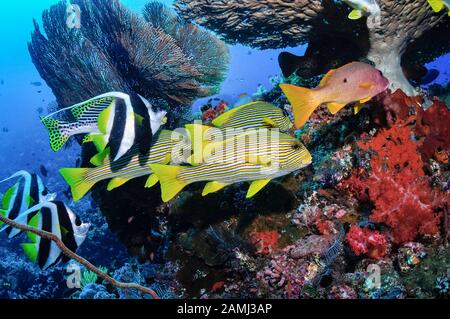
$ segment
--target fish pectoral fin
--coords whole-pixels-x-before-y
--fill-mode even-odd
[[[208,183],[207,183],[202,193],[202,196],[206,196],[209,194],[217,192],[222,189],[229,185],[227,184],[213,181]]]
[[[144,117],[136,113],[134,113],[135,121],[139,127],[142,127],[144,122]]]
[[[263,122],[273,128],[277,128],[278,126],[273,120],[267,117],[265,117],[264,119],[263,117]]]
[[[371,89],[373,86],[374,85],[370,82],[362,82],[359,84],[359,88],[366,89]]]
[[[90,159],[90,163],[95,166],[100,166],[104,164],[110,152],[110,148],[108,147],[102,151],[97,154]]]
[[[85,137],[84,137],[82,142],[83,144],[93,142],[93,136],[90,134],[86,134]]]
[[[265,179],[261,180],[255,181],[251,183],[248,191],[246,197],[248,199],[253,197],[254,196],[272,180],[270,179]]]
[[[150,175],[146,182],[145,187],[146,188],[150,188],[156,185],[159,181],[159,180],[156,174],[151,174],[153,175]]]
[[[357,20],[361,18],[362,16],[362,12],[359,10],[356,9],[352,10],[348,16],[349,19],[353,20]]]
[[[99,131],[104,134],[107,134],[108,128],[108,123],[112,113],[112,107],[108,107],[100,113],[100,114],[97,121]]]
[[[321,80],[320,85],[319,83],[319,87],[323,87],[327,84],[329,80],[335,72],[335,70],[333,69],[327,72]]]
[[[126,178],[122,177],[120,178],[113,178],[108,184],[107,190],[110,191],[111,191],[123,185],[132,179],[130,178]]]
[[[333,115],[337,113],[343,108],[344,108],[346,104],[337,103],[335,102],[330,102],[332,103],[327,103],[327,107],[328,109]]]
[[[443,9],[444,5],[444,1],[442,0],[428,0],[428,2],[432,8],[434,12],[439,12]],[[450,16],[450,12],[449,10],[449,14]]]
[[[359,113],[364,106],[365,105],[359,102],[356,102],[356,103],[353,108],[354,109],[354,113],[355,115]]]
[[[26,256],[34,263],[36,263],[38,255],[38,251],[36,247],[36,244],[32,243],[23,243],[25,244],[21,244],[22,249],[23,249]]]
[[[268,156],[249,156],[246,158],[246,162],[251,164],[258,165],[266,166],[270,166],[270,165],[272,161],[270,157]]]

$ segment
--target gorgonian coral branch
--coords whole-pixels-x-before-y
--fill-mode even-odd
[[[141,293],[151,295],[155,299],[160,299],[158,295],[152,289],[144,287],[138,284],[132,283],[126,283],[120,282],[111,277],[107,274],[100,270],[88,261],[82,257],[73,252],[68,248],[65,245],[57,236],[51,233],[31,227],[27,225],[23,225],[16,222],[7,218],[0,214],[0,221],[14,228],[20,229],[25,232],[30,232],[40,237],[54,242],[58,247],[67,257],[76,261],[87,268],[87,269],[96,274],[104,280],[116,287],[122,289],[134,289],[140,291]]]
[[[228,50],[224,43],[208,32],[183,22],[167,8],[159,4],[150,3],[145,10],[147,21],[121,5],[119,1],[111,0],[73,0],[72,4],[80,6],[81,18],[80,28],[70,28],[66,25],[67,15],[67,4],[64,0],[43,13],[43,25],[45,36],[36,22],[29,49],[33,62],[44,79],[52,89],[59,103],[64,106],[71,105],[109,91],[135,92],[149,98],[161,98],[175,103],[188,104],[196,98],[214,94],[225,76],[228,63]],[[158,15],[165,18],[164,22],[151,20]]]

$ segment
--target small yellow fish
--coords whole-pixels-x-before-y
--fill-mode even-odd
[[[335,114],[348,104],[354,102],[365,103],[380,93],[387,89],[389,82],[383,75],[381,71],[368,64],[359,62],[353,62],[337,69],[329,71],[322,80],[318,88],[310,89],[287,84],[281,84],[280,86],[291,104],[293,110],[296,128],[301,128],[308,120],[316,108],[325,103],[331,113]],[[360,106],[356,107],[355,112],[357,112]]]

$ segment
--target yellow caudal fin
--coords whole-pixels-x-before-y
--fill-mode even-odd
[[[162,199],[164,202],[168,202],[178,194],[182,189],[186,187],[189,183],[178,180],[177,177],[183,167],[179,166],[172,166],[156,164],[150,164],[149,166],[151,170],[155,173],[159,180],[161,185]]]
[[[439,12],[443,9],[444,5],[444,1],[442,0],[428,0],[428,2],[432,8],[434,12]]]
[[[295,124],[296,128],[301,128],[308,120],[314,111],[321,103],[320,101],[317,101],[316,92],[310,89],[309,89],[288,84],[281,84],[280,86],[289,101],[292,106],[292,110],[294,115]]]
[[[111,191],[117,188],[122,186],[126,183],[132,179],[130,178],[114,178],[108,183],[107,190],[110,191]]]
[[[60,170],[60,173],[65,180],[71,188],[72,194],[74,201],[78,201],[82,199],[89,191],[93,187],[95,183],[90,183],[86,182],[84,177],[86,173],[91,169],[87,168],[64,168]]]
[[[357,20],[361,18],[363,16],[361,10],[354,9],[356,10],[352,10],[349,15],[348,14],[349,19],[353,20]]]

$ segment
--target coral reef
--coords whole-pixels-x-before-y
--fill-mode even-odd
[[[448,51],[449,43],[444,37],[448,32],[450,24],[444,13],[436,14],[429,7],[426,0],[415,1],[411,0],[386,0],[378,1],[381,7],[381,15],[354,21],[347,18],[350,8],[345,4],[329,0],[323,1],[313,0],[278,1],[270,0],[257,1],[249,0],[230,0],[218,1],[196,0],[177,0],[176,6],[181,15],[217,32],[225,39],[232,43],[237,42],[259,48],[281,48],[297,46],[311,41],[314,45],[314,54],[322,58],[320,64],[332,66],[346,61],[367,58],[373,62],[389,79],[393,90],[400,88],[409,95],[415,95],[415,91],[405,78],[401,66],[428,62]],[[343,53],[339,43],[346,43],[346,48],[353,47],[350,57],[342,58]],[[337,54],[327,54],[331,50]],[[435,39],[434,34],[438,34],[439,38]]]
[[[43,13],[43,23],[44,35],[36,22],[29,49],[33,61],[40,74],[53,91],[60,107],[72,105],[109,91],[135,92],[157,103],[159,98],[173,106],[189,104],[195,98],[214,94],[223,79],[227,69],[228,53],[227,47],[213,35],[194,26],[183,22],[171,11],[159,3],[149,3],[144,10],[144,17],[139,16],[113,0],[78,0],[71,2],[81,8],[82,18],[80,29],[71,29],[66,27],[66,10],[67,4],[63,1]]]

